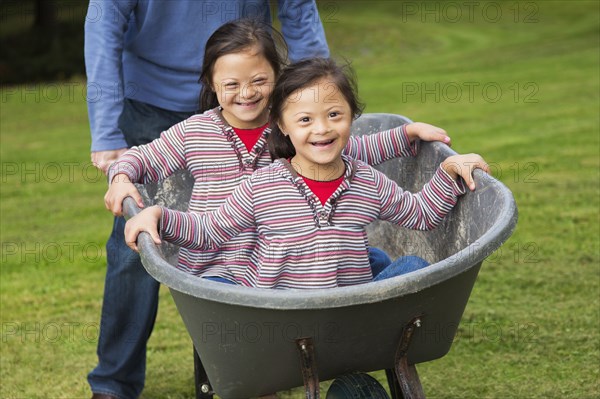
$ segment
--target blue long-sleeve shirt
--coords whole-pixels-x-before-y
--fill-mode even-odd
[[[242,17],[253,17],[271,23],[270,9],[268,0],[210,0],[173,1],[163,0],[90,0],[85,23],[85,53],[88,93],[88,110],[92,139],[91,151],[105,151],[128,147],[123,135],[118,126],[118,119],[123,107],[123,99],[128,98],[173,111],[190,112],[197,110],[200,90],[199,78],[205,43],[213,32],[225,22]],[[289,57],[293,61],[312,56],[328,57],[329,53],[323,29],[315,2],[307,0],[278,0],[278,17],[281,23],[283,35],[289,47]]]

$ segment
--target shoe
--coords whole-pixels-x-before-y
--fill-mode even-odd
[[[118,399],[117,397],[109,394],[101,393],[93,393],[92,399]]]

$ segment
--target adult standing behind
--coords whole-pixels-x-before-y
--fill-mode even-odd
[[[88,108],[92,138],[92,162],[106,173],[108,166],[130,147],[147,143],[158,137],[162,131],[194,114],[198,109],[200,68],[206,40],[222,23],[242,17],[253,17],[270,24],[271,18],[268,0],[172,1],[151,0],[143,1],[92,1],[89,5],[85,26],[85,57],[88,82]],[[125,220],[116,216],[111,235],[107,243],[107,269],[98,345],[98,364],[87,377],[95,398],[137,398],[144,387],[147,342],[152,330],[157,312],[159,283],[147,274],[138,255],[127,247],[123,235]],[[329,56],[322,25],[314,1],[302,0],[289,1],[279,0],[278,15],[292,61],[314,56]]]

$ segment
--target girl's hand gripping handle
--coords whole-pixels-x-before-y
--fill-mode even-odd
[[[105,207],[116,216],[123,216],[123,211],[122,204],[124,199],[127,197],[132,197],[133,199],[140,208],[144,208],[144,206],[141,195],[133,183],[131,182],[126,174],[121,173],[114,176],[104,197]]]
[[[125,226],[125,241],[128,247],[137,252],[140,252],[137,243],[138,237],[140,233],[145,232],[149,234],[155,244],[159,245],[161,242],[159,232],[159,223],[163,212],[159,206],[152,206],[143,210],[128,220]]]

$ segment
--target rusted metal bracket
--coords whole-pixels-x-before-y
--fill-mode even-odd
[[[319,382],[314,351],[314,345],[311,337],[306,338],[301,338],[296,340],[296,344],[300,355],[301,367],[305,390],[306,398],[309,399],[317,399],[320,397],[319,388]]]
[[[408,365],[407,353],[415,328],[420,327],[423,316],[418,316],[414,318],[404,327],[401,338],[396,351],[394,362],[395,366],[394,370],[385,370],[393,399],[425,399],[424,393],[415,365]]]

